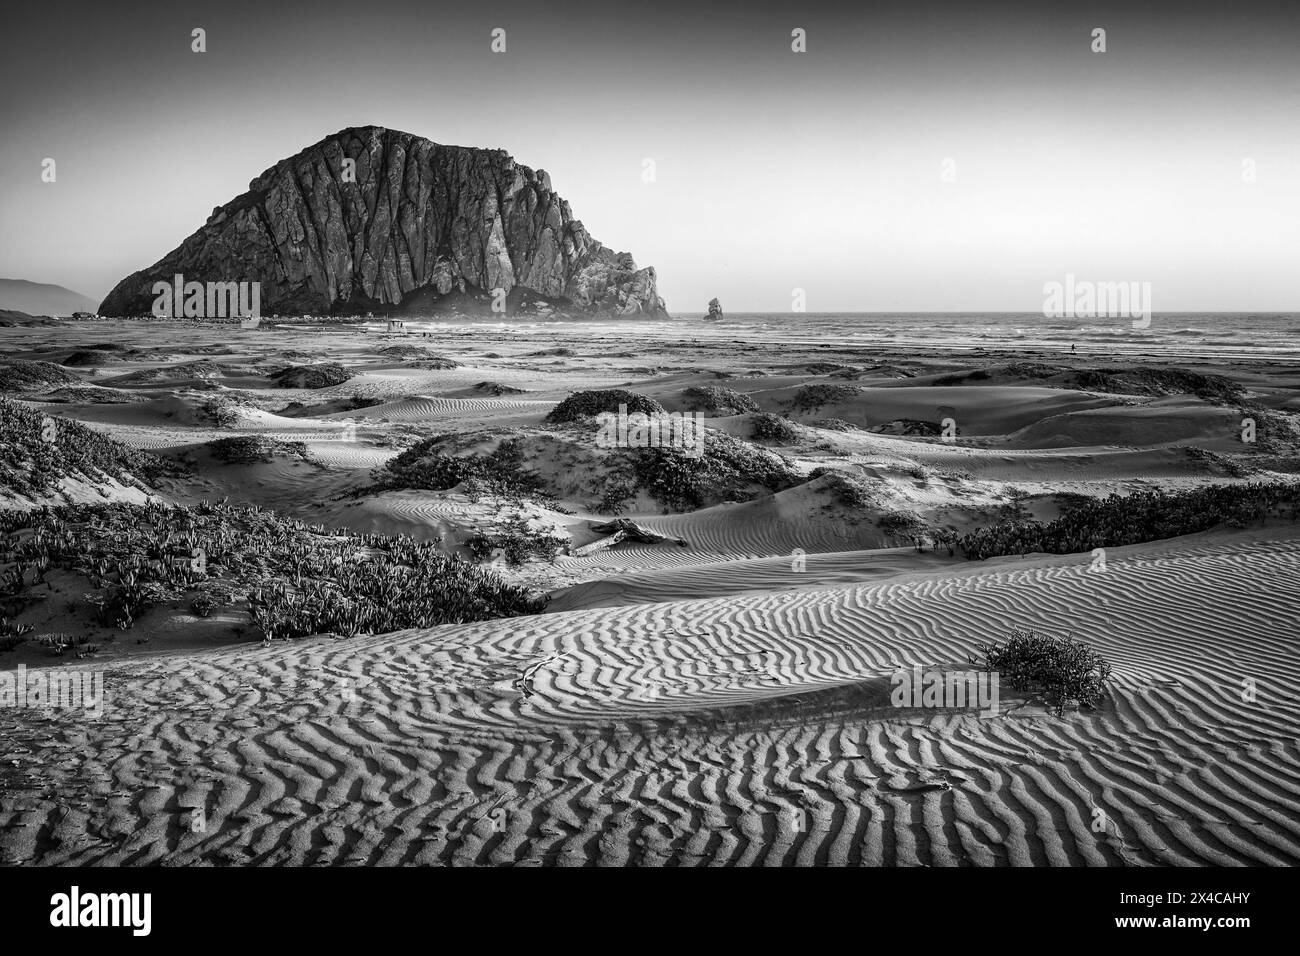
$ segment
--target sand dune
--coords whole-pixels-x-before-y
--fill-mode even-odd
[[[556,590],[548,609],[552,612],[761,593],[852,583],[865,583],[921,568],[932,569],[945,566],[940,557],[932,552],[920,553],[911,548],[881,549],[733,559],[711,562],[671,561],[653,562],[654,555],[646,545],[638,552],[607,555],[608,565],[603,570],[614,575]],[[656,565],[642,571],[637,566],[652,563]]]
[[[517,421],[538,422],[553,406],[554,402],[531,400],[482,398],[470,399],[440,398],[425,396],[412,396],[346,413],[336,413],[326,418],[345,417],[383,419],[394,422],[430,422],[447,420],[489,423],[513,423]]]
[[[322,512],[333,522],[358,530],[408,535],[418,540],[454,539],[484,519],[486,514],[498,510],[488,505],[475,505],[462,495],[452,492],[436,494],[417,491],[390,491],[379,494],[373,494],[359,500],[342,502]]]
[[[904,418],[938,421],[950,416],[957,422],[960,434],[971,435],[1006,434],[1027,426],[1049,415],[1113,405],[1116,399],[1087,393],[1031,386],[917,386],[913,387],[862,387],[859,395],[848,401],[833,401],[818,408],[809,418],[839,418],[858,425],[870,426]]]
[[[1007,444],[1012,447],[1031,448],[1094,446],[1103,445],[1156,446],[1195,441],[1200,447],[1226,451],[1239,449],[1242,414],[1238,409],[1218,407],[1196,399],[1175,398],[1159,400],[1137,407],[1091,409],[1050,416],[1008,435]]]
[[[626,329],[447,326],[428,339],[292,323],[245,333],[195,324],[113,323],[93,333],[35,327],[2,329],[8,351],[47,358],[93,338],[147,351],[76,375],[127,387],[130,404],[21,402],[40,414],[73,419],[124,444],[187,462],[191,473],[159,481],[160,498],[256,504],[309,522],[419,539],[464,556],[469,535],[527,517],[578,548],[604,536],[591,527],[620,514],[673,540],[494,565],[494,574],[552,596],[543,615],[344,639],[327,635],[263,645],[242,608],[201,619],[178,608],[150,610],[89,662],[50,662],[101,669],[110,700],[103,715],[0,706],[0,862],[53,864],[858,865],[1292,865],[1300,862],[1300,531],[1285,519],[1110,550],[1104,572],[1085,553],[968,560],[907,545],[910,528],[967,530],[1003,520],[1014,507],[1046,521],[1062,511],[1061,493],[1089,496],[1236,483],[1258,463],[1264,478],[1285,478],[1289,450],[1242,448],[1236,403],[1055,389],[998,370],[1044,356],[1006,353],[979,384],[945,385],[957,360],[939,350],[731,340],[731,333],[637,338]],[[667,506],[642,485],[613,505],[601,501],[612,480],[640,480],[627,459],[572,433],[538,427],[554,405],[579,388],[630,388],[680,410],[693,386],[732,388],[802,427],[789,446],[749,444],[753,468],[781,465],[781,483],[704,487],[712,507]],[[1014,626],[1087,639],[1115,668],[1103,706],[1058,715],[1005,686],[996,712],[892,706],[889,677],[897,667],[965,669],[981,643],[1005,639]],[[494,493],[465,480],[443,491],[371,488],[383,465],[420,439],[452,432],[455,454],[486,455],[503,434],[518,438],[525,465],[555,497]],[[1295,409],[1295,374],[1256,366],[1231,372],[1265,408]],[[274,389],[268,371],[306,362],[339,362],[354,376],[330,389]],[[223,464],[207,443],[252,435],[303,443],[255,464]],[[953,415],[958,440],[869,433],[864,427]],[[121,500],[144,494],[118,484],[64,481],[70,501]],[[791,403],[806,385],[858,385],[844,400],[796,412]],[[383,346],[423,346],[462,365],[423,370]],[[708,416],[707,427],[750,443],[755,415]],[[23,618],[58,631],[62,602],[45,601]],[[1094,359],[1055,354],[1062,380]],[[849,475],[863,499],[836,497],[842,480],[818,467]],[[27,663],[46,661],[44,649],[25,645]]]
[[[1204,477],[1208,472],[1207,465],[1190,458],[1182,448],[1136,448],[1107,444],[1066,447],[1041,446],[1030,441],[1027,447],[1007,443],[980,447],[957,441],[949,444],[936,439],[901,438],[864,432],[831,432],[817,428],[815,435],[849,456],[852,463],[869,466],[874,461],[888,469],[916,463],[938,471],[959,472],[977,478],[1004,481],[1112,481],[1118,479],[1148,477]],[[1205,447],[1222,446],[1218,440],[1196,442]],[[1052,426],[1053,435],[1059,435],[1059,426]]]
[[[1257,547],[1207,546],[1170,558],[1114,562],[1104,576],[1079,567],[994,572],[970,577],[581,612],[340,642],[323,638],[282,647],[209,651],[178,671],[166,657],[111,668],[109,710],[99,722],[56,717],[37,725],[0,712],[11,751],[0,808],[5,862],[86,863],[500,863],[692,865],[863,864],[1295,864],[1300,857],[1296,691],[1299,672],[1293,617],[1300,546],[1285,540]],[[1102,711],[1055,718],[1011,694],[993,717],[890,708],[885,678],[895,666],[962,664],[977,641],[1001,635],[1012,622],[1087,635],[1116,665],[1113,695]],[[1260,677],[1260,698],[1242,703],[1242,676]],[[188,832],[189,806],[205,808],[206,832]],[[1244,606],[1252,613],[1248,634],[1235,625]]]

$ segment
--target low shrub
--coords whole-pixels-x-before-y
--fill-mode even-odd
[[[238,424],[239,418],[237,405],[229,399],[224,397],[211,397],[203,401],[198,407],[198,416],[200,420],[217,428],[231,428]]]
[[[602,489],[602,497],[595,510],[605,514],[620,515],[624,512],[627,501],[636,496],[637,490],[635,482],[621,477],[608,479]]]
[[[861,430],[858,426],[839,418],[830,418],[814,421],[809,423],[811,426],[823,429],[844,432]]]
[[[795,413],[814,412],[824,405],[850,401],[861,395],[861,390],[854,386],[831,384],[815,384],[800,388],[795,394],[791,403]]]
[[[763,412],[755,415],[752,421],[752,426],[751,438],[762,441],[771,441],[785,445],[796,444],[801,438],[801,434],[797,426],[782,416]]]
[[[1207,486],[1179,492],[1149,491],[1070,501],[1061,516],[1046,525],[1029,519],[1017,503],[1005,509],[1010,520],[968,532],[959,539],[962,552],[971,559],[1038,552],[1057,554],[1081,553],[1100,547],[1118,547],[1198,533],[1225,523],[1233,528],[1264,521],[1287,506],[1292,517],[1300,503],[1300,483],[1271,482]]]
[[[494,494],[513,499],[549,498],[540,476],[523,468],[523,451],[519,441],[514,439],[502,441],[493,452],[485,455],[450,455],[441,450],[447,441],[446,436],[435,436],[419,442],[390,461],[373,487],[364,490],[368,493],[376,490],[399,489],[447,490],[464,482],[472,494]]]
[[[178,464],[132,449],[81,423],[43,415],[9,399],[0,398],[0,492],[34,495],[52,494],[62,478],[77,474],[93,480],[108,477],[127,484],[151,483],[165,476],[180,475],[184,470]]]
[[[333,632],[347,636],[539,613],[547,602],[461,559],[444,555],[436,542],[311,525],[257,508],[240,508],[221,503],[204,503],[192,508],[152,502],[145,504],[70,505],[19,512],[0,512],[0,542],[7,541],[9,561],[38,570],[43,565],[87,576],[97,591],[84,595],[98,623],[126,630],[150,608],[183,600],[192,607],[222,606],[236,594],[246,597],[249,617],[267,640]],[[197,550],[206,556],[202,567],[195,570],[189,557]],[[0,577],[0,586],[12,588],[13,581]]]
[[[0,391],[13,392],[41,392],[63,386],[74,386],[82,384],[82,379],[64,368],[49,362],[40,361],[8,360],[0,363]]]
[[[908,512],[898,511],[886,511],[881,516],[878,522],[880,528],[890,537],[914,536],[925,531],[925,523],[915,515]]]
[[[1222,375],[1202,373],[1176,368],[1112,368],[1108,369],[1086,369],[1076,372],[1069,380],[1070,387],[1086,391],[1133,394],[1157,395],[1191,394],[1211,402],[1235,402],[1245,394],[1245,388]]]
[[[683,396],[687,403],[688,409],[706,411],[729,415],[759,412],[759,406],[751,397],[729,388],[718,386],[693,386],[684,391]]]
[[[1060,717],[1069,702],[1096,708],[1101,702],[1112,667],[1085,643],[1068,637],[1056,638],[1036,633],[1032,630],[1013,629],[1006,644],[991,643],[978,645],[987,671],[996,671],[1012,688],[1030,693],[1042,694]],[[973,656],[970,663],[978,663]]]
[[[238,436],[210,441],[206,446],[216,460],[229,464],[250,464],[271,462],[276,455],[306,456],[306,445],[302,442],[291,442],[260,436]]]
[[[523,517],[516,516],[509,521],[503,530],[491,532],[476,532],[465,542],[475,562],[483,563],[492,560],[494,552],[500,551],[502,557],[510,566],[518,566],[535,557],[551,562],[560,553],[569,553],[569,544],[567,540],[548,529],[531,528]]]
[[[672,448],[642,449],[634,460],[633,468],[638,482],[657,500],[670,507],[688,509],[700,507],[726,500],[752,498],[751,490],[756,484],[774,492],[793,486],[803,480],[779,455],[723,434],[705,431],[704,436],[704,453],[696,458]]]
[[[546,421],[552,423],[564,423],[604,413],[618,413],[620,405],[626,405],[628,413],[661,414],[666,410],[657,400],[630,391],[618,389],[580,391],[569,396],[557,405],[546,417]]]
[[[825,476],[822,490],[832,495],[838,503],[860,510],[877,504],[869,488],[857,477],[835,469],[823,469],[815,469],[811,476],[815,478]]]
[[[354,374],[337,363],[318,363],[308,365],[292,366],[282,369],[270,376],[278,388],[320,389],[341,384],[352,378]]]

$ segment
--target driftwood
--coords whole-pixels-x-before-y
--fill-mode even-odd
[[[604,537],[581,547],[575,549],[571,552],[573,556],[580,557],[589,555],[597,551],[603,550],[616,544],[623,540],[627,537],[627,533],[623,531],[619,531],[614,534]]]
[[[583,554],[609,547],[624,540],[629,540],[639,543],[654,544],[672,541],[681,546],[686,546],[688,542],[684,539],[667,536],[637,523],[627,518],[617,518],[608,522],[590,525],[592,530],[607,536],[577,550],[575,554]]]

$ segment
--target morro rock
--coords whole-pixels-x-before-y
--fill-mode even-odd
[[[517,164],[505,151],[440,145],[412,134],[376,127],[346,129],[273,166],[251,182],[247,192],[214,211],[205,224],[159,262],[120,281],[97,311],[108,316],[151,314],[154,283],[182,274],[187,282],[261,282],[261,313],[300,314],[422,313],[455,308],[483,310],[504,292],[506,311],[668,316],[652,268],[638,269],[629,253],[615,253],[590,236],[552,186],[548,173]]]

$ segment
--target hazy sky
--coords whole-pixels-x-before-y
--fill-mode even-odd
[[[1064,278],[1150,281],[1155,310],[1296,310],[1300,302],[1300,3],[1183,3],[1159,17],[1140,4],[985,4],[629,3],[243,2],[50,2],[8,11],[0,39],[0,275],[66,285],[98,301],[122,276],[157,261],[271,164],[346,126],[378,124],[450,144],[504,148],[523,164],[544,168],[594,236],[656,270],[671,311],[700,313],[713,295],[730,311],[787,311],[793,288],[805,289],[808,310],[1039,310],[1044,282]],[[507,29],[507,53],[489,51],[492,28]],[[191,53],[192,28],[207,30],[207,53]],[[807,53],[792,53],[790,31],[807,30]],[[40,182],[44,157],[57,160],[57,182]],[[1089,50],[1095,27],[1107,30],[1105,54]],[[645,159],[654,160],[656,182],[643,182]],[[1257,181],[1242,180],[1249,159]]]

